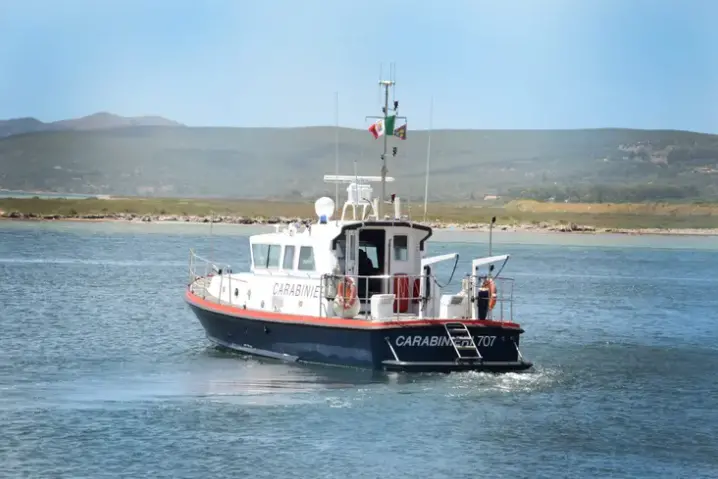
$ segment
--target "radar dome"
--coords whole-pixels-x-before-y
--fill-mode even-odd
[[[319,218],[321,223],[330,220],[334,212],[335,207],[335,203],[331,198],[327,197],[321,197],[315,201],[315,213]]]

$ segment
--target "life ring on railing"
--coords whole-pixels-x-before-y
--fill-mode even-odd
[[[339,280],[336,290],[336,296],[334,300],[335,311],[339,312],[344,317],[354,317],[359,312],[360,306],[358,298],[357,289],[355,282],[351,277],[346,276]]]
[[[489,304],[488,306],[491,311],[495,307],[497,300],[497,290],[496,285],[493,279],[488,278],[482,283],[481,288],[484,289],[488,289],[490,295]]]

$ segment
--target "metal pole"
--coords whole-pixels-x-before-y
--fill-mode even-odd
[[[212,235],[213,231],[212,230],[214,217],[213,216],[213,211],[211,211],[210,214],[210,225],[209,229],[210,252],[209,258],[210,262],[214,263],[214,256],[213,239]]]
[[[385,87],[384,120],[384,135],[382,160],[381,179],[381,195],[379,203],[379,209],[378,213],[379,219],[383,219],[383,209],[386,196],[386,177],[388,170],[386,164],[386,160],[388,144],[388,135],[390,134],[386,129],[386,123],[389,112],[389,87],[394,83],[390,81],[382,81],[381,84]]]
[[[335,94],[335,174],[339,176],[339,147],[338,143],[339,133],[339,124],[338,120],[339,116],[338,109],[338,90]],[[339,203],[338,199],[339,183],[335,181],[335,214],[339,209]]]
[[[496,216],[492,217],[490,225],[489,238],[489,256],[493,255],[492,254],[492,233],[494,224],[496,221]]]
[[[428,195],[429,179],[430,163],[431,141],[431,133],[433,125],[433,97],[432,95],[430,106],[430,118],[428,135],[427,152],[426,174],[425,183],[424,206],[424,212],[423,221],[426,222],[427,210]]]

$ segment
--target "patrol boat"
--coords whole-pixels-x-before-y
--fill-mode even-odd
[[[347,184],[347,197],[338,219],[334,219],[336,202],[327,196],[315,201],[316,222],[278,226],[275,232],[250,236],[250,271],[234,273],[229,266],[219,267],[190,250],[190,275],[184,298],[201,323],[209,340],[217,345],[248,354],[294,362],[316,363],[388,371],[425,372],[479,371],[500,372],[527,370],[533,364],[523,359],[518,343],[524,330],[513,319],[513,280],[501,275],[510,255],[476,258],[457,292],[445,294],[433,271],[438,263],[454,260],[454,270],[458,262],[458,253],[428,257],[427,244],[433,228],[413,221],[401,212],[401,199],[394,195],[386,202],[385,183],[395,181],[386,175],[387,138],[392,132],[399,103],[389,110],[389,89],[395,82],[382,80],[385,96],[383,113],[369,129],[376,139],[383,134],[382,176],[324,175],[325,182]],[[373,182],[381,182],[381,198],[373,198]]]

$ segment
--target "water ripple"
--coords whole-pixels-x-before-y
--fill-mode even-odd
[[[500,375],[477,373],[400,375],[261,360],[212,348],[181,297],[190,246],[238,269],[247,265],[245,230],[227,228],[210,240],[202,228],[41,225],[0,226],[0,279],[4,292],[0,308],[0,407],[2,473],[8,477],[285,477],[288,471],[299,477],[693,477],[717,477],[718,464],[713,445],[718,422],[718,324],[715,320],[718,257],[701,240],[655,240],[625,239],[630,248],[620,248],[620,239],[574,239],[571,247],[543,238],[535,243],[497,240],[493,248],[514,255],[505,274],[517,276],[516,317],[526,329],[521,351],[537,365],[532,371]],[[483,243],[432,244],[430,254],[460,251],[460,271],[467,270],[471,258],[485,253]],[[437,273],[447,279],[452,265],[441,265]]]

